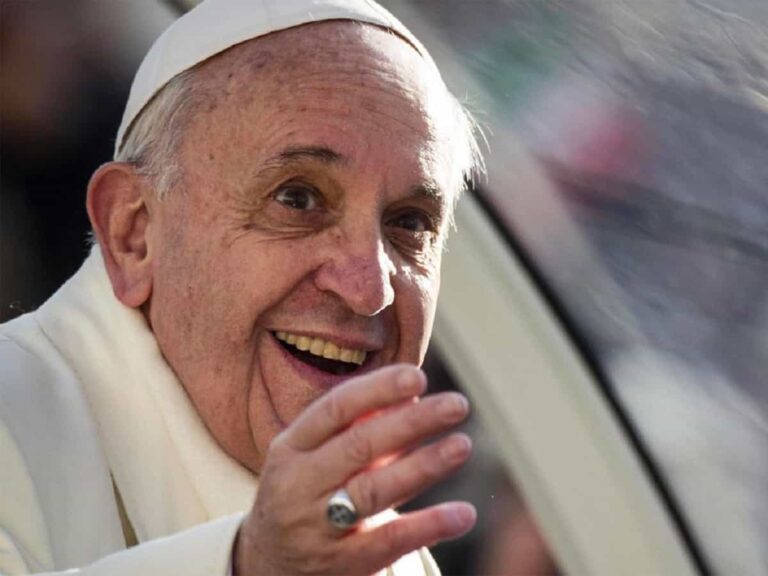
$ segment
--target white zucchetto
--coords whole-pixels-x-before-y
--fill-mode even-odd
[[[177,20],[156,40],[143,60],[135,76],[115,144],[116,156],[131,125],[153,96],[178,74],[239,43],[282,30],[309,23],[330,20],[352,20],[373,24],[392,30],[410,43],[429,62],[435,66],[426,50],[404,25],[385,9],[371,0],[205,0]]]

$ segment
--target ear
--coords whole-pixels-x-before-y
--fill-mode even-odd
[[[150,196],[152,192],[145,184],[132,165],[121,162],[110,162],[101,166],[93,175],[89,183],[87,194],[87,209],[90,220],[101,249],[107,271],[117,298],[127,306],[138,308],[148,301],[152,291],[152,263],[149,236],[151,216]]]

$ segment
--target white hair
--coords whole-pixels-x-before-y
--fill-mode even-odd
[[[191,69],[178,74],[161,89],[144,108],[130,126],[121,146],[114,159],[133,164],[139,174],[152,179],[159,199],[165,197],[183,175],[177,153],[194,108],[194,82],[195,70]]]
[[[452,208],[454,207],[462,193],[474,187],[480,179],[484,178],[486,174],[486,168],[482,150],[481,143],[487,148],[487,140],[480,125],[470,111],[467,105],[455,98],[446,87],[449,96],[455,104],[458,119],[457,134],[459,148],[457,156],[457,177],[459,181],[458,193],[454,196]]]

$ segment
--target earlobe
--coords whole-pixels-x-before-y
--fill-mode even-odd
[[[93,175],[89,183],[87,195],[87,209],[90,220],[101,249],[107,271],[117,298],[126,305],[137,308],[148,302],[152,288],[151,245],[149,234],[151,216],[149,190],[130,164],[119,162],[110,162],[101,166]]]

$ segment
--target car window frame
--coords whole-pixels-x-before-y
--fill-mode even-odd
[[[519,250],[510,244],[510,232],[502,233],[478,198],[469,194],[460,201],[456,214],[457,230],[449,240],[443,264],[443,279],[433,338],[497,444],[501,461],[519,486],[559,564],[566,573],[610,576],[625,572],[628,565],[636,572],[682,576],[707,573],[706,565],[691,536],[638,449],[638,443],[599,378],[523,262]]]

